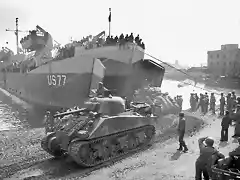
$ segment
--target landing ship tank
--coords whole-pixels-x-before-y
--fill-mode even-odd
[[[55,123],[55,125],[52,132],[42,139],[41,146],[44,150],[53,156],[59,158],[65,156],[69,156],[79,165],[83,167],[93,167],[97,165],[123,157],[128,154],[140,150],[150,144],[154,137],[155,133],[155,128],[154,124],[158,118],[153,115],[148,105],[143,104],[137,105],[130,109],[126,110],[125,105],[125,100],[120,97],[114,96],[112,97],[96,98],[92,98],[87,102],[85,104],[86,108],[72,110],[62,113],[56,114],[52,117]]]

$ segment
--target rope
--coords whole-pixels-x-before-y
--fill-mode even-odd
[[[163,64],[164,64],[182,73],[186,75],[190,78],[194,79],[194,83],[195,81],[197,84],[196,78],[181,70],[161,60],[153,56],[148,53],[146,53],[146,52],[139,49],[138,50],[142,52],[146,55],[162,63]],[[194,87],[198,89],[199,89],[212,93],[219,95],[222,95],[219,93],[217,93],[208,89],[204,88],[194,85],[190,84],[192,83],[183,82],[183,83]],[[178,81],[177,80],[175,81],[180,82],[182,81]]]

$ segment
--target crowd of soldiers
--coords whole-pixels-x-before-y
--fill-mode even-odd
[[[115,35],[115,39],[113,36],[108,36],[105,41],[104,39],[100,37],[94,41],[94,44],[92,43],[88,43],[92,37],[92,36],[83,37],[80,41],[73,41],[72,45],[70,45],[62,47],[58,47],[58,53],[56,57],[53,59],[57,60],[61,60],[67,58],[73,57],[75,53],[75,47],[74,49],[75,44],[86,47],[84,48],[87,49],[91,49],[95,47],[96,46],[97,47],[105,46],[114,45],[118,44],[120,48],[124,46],[127,42],[136,43],[136,44],[144,49],[145,49],[145,45],[140,38],[138,34],[134,39],[133,33],[132,32],[129,36],[128,33],[125,37],[122,33],[119,37]],[[95,44],[95,46],[94,45]]]
[[[145,49],[145,45],[142,41],[142,38],[141,40],[138,34],[134,39],[134,37],[132,32],[129,36],[128,34],[124,37],[123,33],[118,37],[119,36],[112,37],[114,36],[109,36],[106,38],[105,45],[113,45],[118,43],[120,47],[128,42],[132,42],[131,43],[135,42],[136,44],[144,49]]]
[[[191,93],[190,96],[190,103],[191,111],[193,112],[198,110],[199,108],[201,111],[201,113],[205,114],[209,112],[210,111],[213,113],[211,114],[215,114],[216,108],[216,98],[214,93],[211,93],[210,98],[207,92],[204,94],[200,93],[200,95],[199,97],[197,93]],[[234,91],[231,93],[227,93],[229,94],[225,97],[223,93],[221,93],[220,104],[220,116],[223,116],[225,107],[229,112],[231,114],[235,112],[237,103],[238,104],[240,104],[240,97],[237,98]]]

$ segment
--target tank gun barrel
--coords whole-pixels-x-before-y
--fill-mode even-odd
[[[61,113],[55,114],[53,117],[55,118],[67,115],[77,113],[83,112],[88,110],[86,108],[82,108],[80,109],[74,110]]]

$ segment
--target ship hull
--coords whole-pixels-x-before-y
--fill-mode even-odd
[[[56,61],[52,61],[33,70],[27,73],[11,73],[7,72],[6,75],[1,74],[1,79],[6,81],[4,87],[7,91],[22,99],[27,102],[49,110],[57,110],[61,108],[71,108],[74,106],[82,106],[85,100],[87,100],[91,89],[96,89],[98,85],[98,82],[103,80],[105,86],[111,90],[116,95],[127,97],[131,97],[136,89],[146,85],[146,81],[153,83],[156,82],[153,85],[161,86],[164,73],[164,68],[160,67],[161,71],[156,63],[139,59],[144,56],[143,52],[139,51],[134,52],[134,49],[123,49],[119,50],[119,47],[103,47],[101,51],[100,50],[101,48],[85,51],[90,54],[87,54],[81,51],[81,53],[77,51],[74,57]],[[95,57],[103,57],[96,60]],[[104,52],[103,55],[99,52]]]
[[[33,74],[23,75],[19,73],[12,73],[7,75],[7,79],[6,84],[4,87],[7,91],[22,99],[27,102],[41,106],[49,107],[57,107],[55,108],[64,107],[70,107],[82,105],[83,101],[84,101],[88,98],[90,83],[89,78],[96,82],[100,81],[102,79],[90,73],[78,74],[67,73],[69,74],[61,74],[62,77],[67,77],[67,81],[66,85],[62,86],[56,86],[50,83],[48,78],[49,74]],[[56,78],[60,74],[51,74],[50,76],[55,76]]]
[[[51,109],[56,109],[61,107],[66,108],[76,106],[81,106],[88,97],[89,95],[89,89],[93,88],[97,88],[98,82],[100,82],[104,76],[104,70],[105,68],[99,60],[88,57],[83,57],[80,62],[78,58],[69,58],[61,61],[53,62],[43,65],[27,73],[10,73],[12,72],[1,73],[1,79],[4,83],[3,87],[10,93],[29,103]]]

